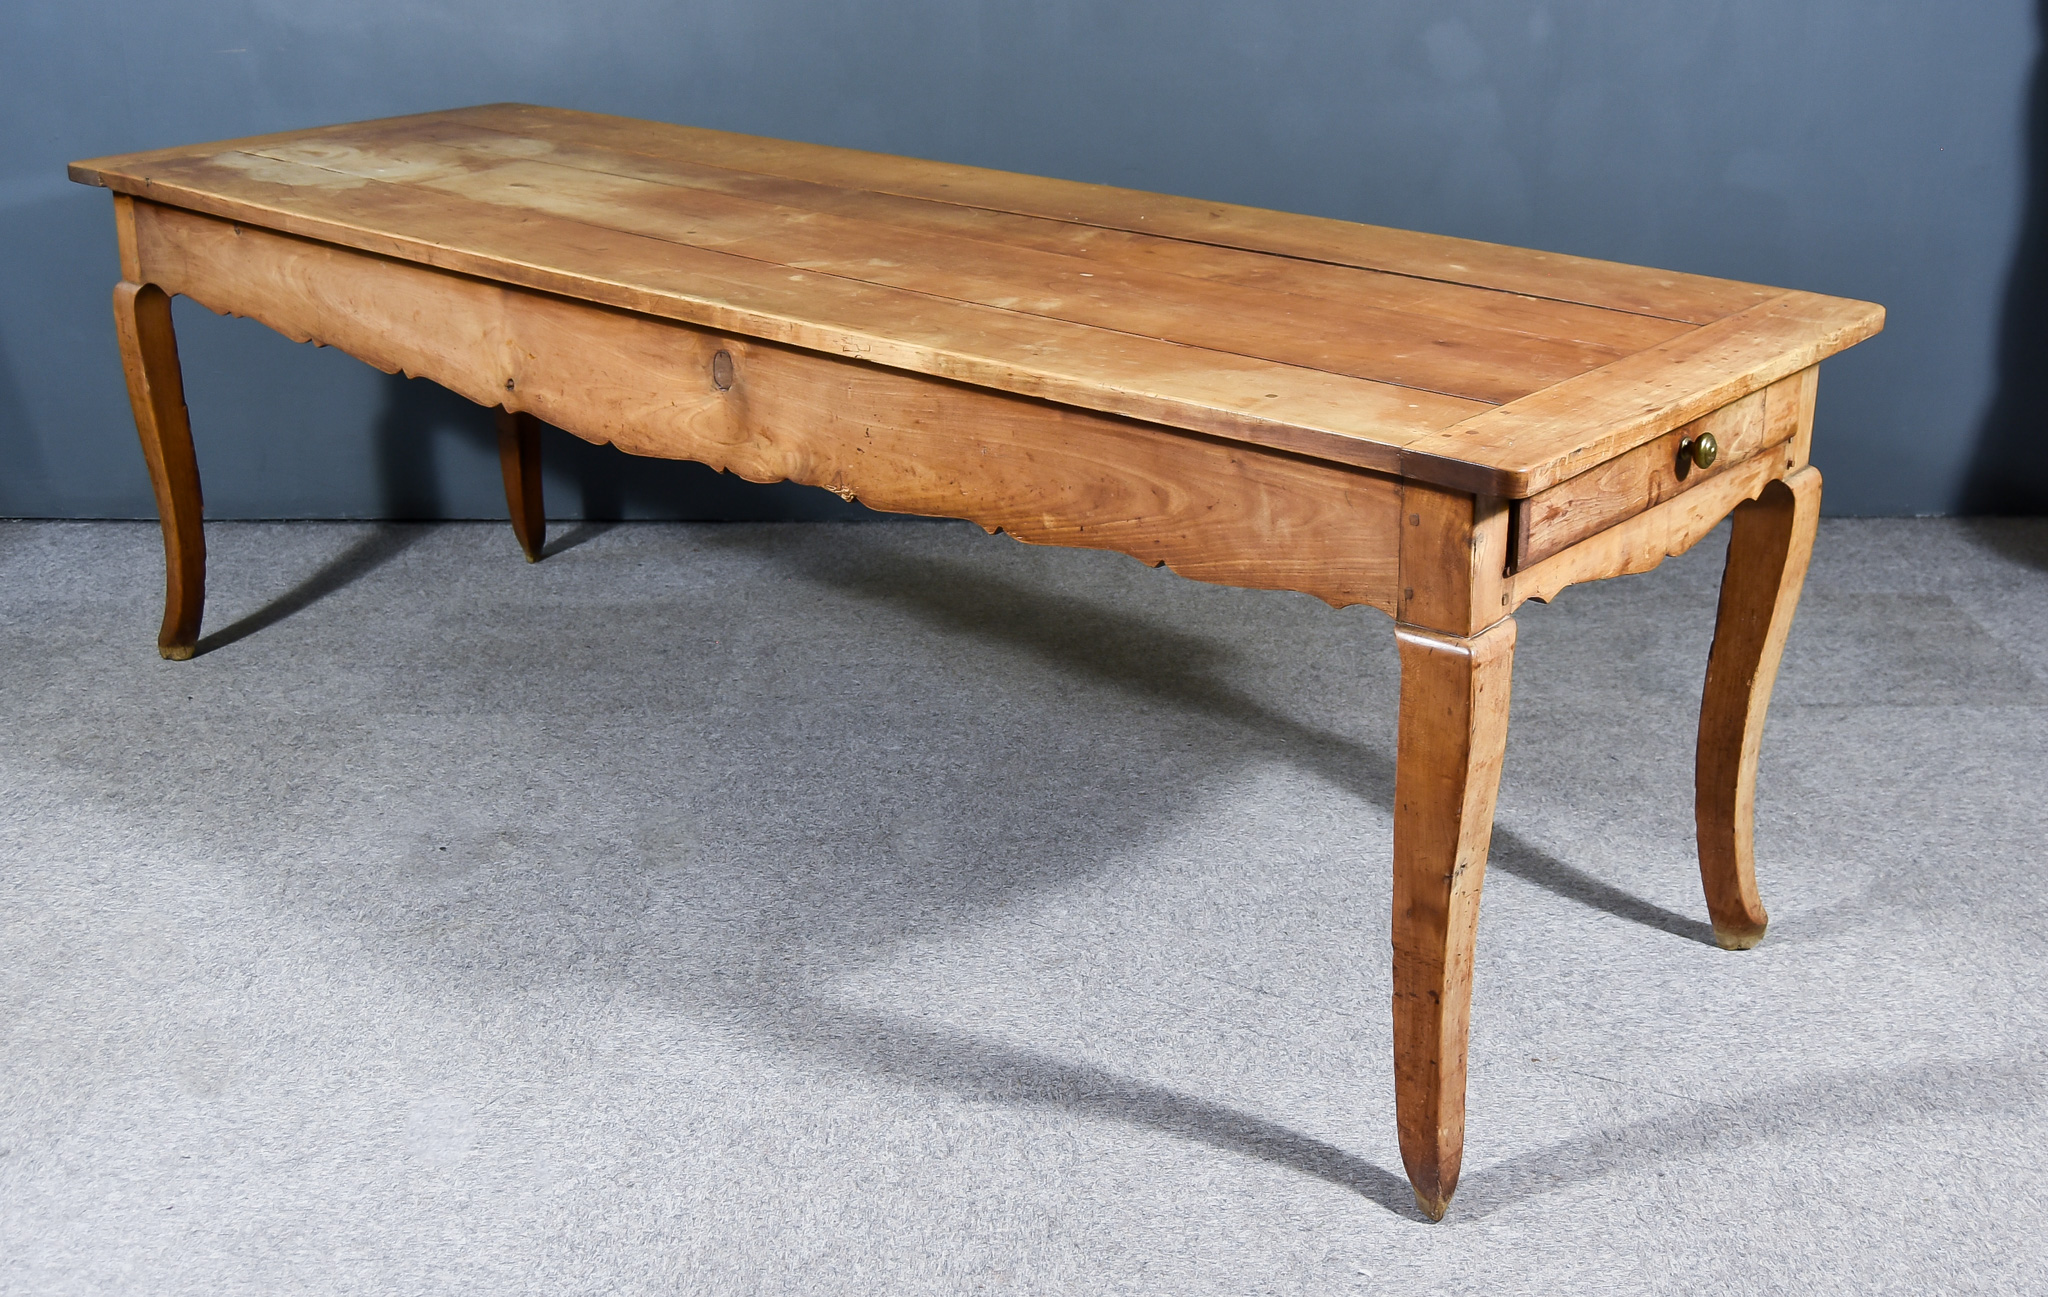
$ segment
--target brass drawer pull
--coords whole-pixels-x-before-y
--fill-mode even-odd
[[[1679,448],[1681,461],[1690,460],[1691,464],[1703,470],[1712,467],[1718,456],[1718,442],[1711,432],[1703,432],[1699,436],[1682,440]]]

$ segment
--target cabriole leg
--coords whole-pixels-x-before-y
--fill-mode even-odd
[[[500,458],[512,529],[529,562],[539,562],[545,540],[545,524],[541,468],[539,424],[530,414],[509,412],[501,407],[496,412]]]
[[[204,602],[205,557],[201,489],[185,403],[168,294],[154,285],[123,281],[115,287],[113,302],[120,348],[136,424],[154,490],[165,544],[167,581],[165,610],[159,637],[159,654],[171,660],[191,659],[196,649]]]
[[[1808,567],[1817,524],[1821,485],[1819,472],[1809,467],[1767,487],[1759,498],[1736,509],[1703,695],[1696,764],[1696,822],[1701,872],[1717,944],[1729,950],[1751,949],[1763,938],[1768,919],[1755,880],[1753,846],[1754,794],[1762,731],[1781,656]]]
[[[1432,1219],[1441,1219],[1456,1188],[1462,1156],[1467,1044],[1476,924],[1506,735],[1515,625],[1511,618],[1467,639],[1399,625],[1401,672],[1393,879],[1393,1014],[1397,1118],[1402,1157],[1421,1210]]]

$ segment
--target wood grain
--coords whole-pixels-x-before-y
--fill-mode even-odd
[[[1237,288],[1280,292],[1309,324],[1363,304],[1430,322],[1581,344],[1626,354],[1688,330],[1683,322],[1464,285],[933,200],[738,170],[705,162],[512,135],[448,117],[364,124],[345,141],[327,139],[252,145],[238,151],[369,178],[493,195],[508,206],[540,205],[601,224],[617,217],[613,203],[578,201],[576,193],[635,201],[667,236],[726,244],[694,216],[731,225],[738,236],[764,246],[769,257],[790,264],[792,247],[777,243],[781,227],[826,218],[841,225],[825,249],[854,276],[933,270],[950,257],[972,257],[968,269],[985,275],[991,263],[1016,265],[1025,276],[1081,271],[1100,279],[1135,273],[1162,300],[1214,295],[1224,303]],[[907,236],[922,239],[912,265],[842,256],[846,245]],[[1110,302],[1126,305],[1108,284],[1067,284],[1063,292],[1091,289]]]
[[[1754,803],[1761,736],[1777,672],[1807,570],[1819,514],[1821,479],[1809,466],[1766,486],[1757,498],[1736,507],[1702,702],[1696,765],[1696,822],[1701,872],[1717,944],[1730,950],[1749,949],[1761,941],[1769,921],[1756,885],[1754,858]]]
[[[165,204],[484,278],[931,375],[1387,471],[1399,465],[1399,445],[1486,407],[1477,402],[829,276],[568,220],[520,221],[488,203],[423,188],[393,185],[266,158],[258,175],[203,158],[156,163],[135,185]]]
[[[1393,871],[1393,1020],[1397,1118],[1401,1153],[1420,1209],[1433,1220],[1442,1218],[1456,1189],[1462,1159],[1468,1037],[1476,926],[1507,728],[1515,624],[1510,618],[1471,638],[1438,635],[1405,625],[1397,628],[1401,673]]]
[[[517,137],[689,160],[850,188],[872,190],[1319,262],[1358,267],[1702,324],[1774,296],[1775,290],[1748,284],[1499,245],[1230,204],[666,124],[517,104],[499,104],[455,111],[448,115],[466,124],[487,125]]]
[[[433,378],[472,400],[536,416],[588,440],[613,443],[630,453],[697,460],[756,481],[791,480],[824,487],[886,511],[963,518],[1035,543],[1112,549],[1208,582],[1306,591],[1334,604],[1394,608],[1400,485],[1384,476],[710,331],[494,284],[153,205],[138,204],[141,255],[153,280],[216,311],[250,316],[295,339],[333,345],[380,368]],[[731,357],[730,388],[716,385],[711,364],[720,350]]]
[[[512,158],[742,197],[781,207],[877,222],[904,231],[1079,258],[1085,268],[1141,268],[1226,285],[1269,289],[1307,300],[1316,311],[1362,301],[1449,322],[1512,330],[1541,338],[1574,341],[1630,353],[1688,330],[1685,322],[1433,279],[1303,259],[937,200],[773,175],[673,157],[621,151],[567,140],[511,135],[460,120],[438,119],[428,123],[367,124],[357,139],[385,150],[402,150],[412,166],[471,168]],[[277,151],[254,145],[245,151],[276,157]]]
[[[1402,485],[1400,545],[1400,604],[1396,615],[1399,621],[1454,635],[1471,635],[1508,615],[1505,584],[1510,515],[1506,502],[1495,497],[1472,495],[1410,481]]]
[[[453,194],[535,219],[560,218],[823,275],[1485,402],[1509,401],[1621,357],[1675,331],[1666,321],[1616,347],[1510,329],[1474,310],[1457,319],[1421,303],[1399,306],[1366,296],[1298,295],[1268,288],[1008,243],[997,230],[904,228],[896,211],[847,212],[860,205],[841,201],[825,211],[796,193],[779,202],[725,188],[682,185],[541,158],[505,157],[439,144],[397,142],[382,146],[320,142],[241,155],[329,170],[336,174]]]

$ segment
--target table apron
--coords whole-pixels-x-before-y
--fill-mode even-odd
[[[1527,601],[1545,602],[1570,585],[1649,571],[1698,543],[1742,503],[1758,498],[1771,482],[1814,471],[1792,461],[1789,454],[1757,454],[1731,470],[1506,577],[1502,605],[1508,612]]]
[[[134,199],[131,275],[222,314],[252,318],[295,340],[331,346],[383,370],[428,378],[480,404],[527,412],[574,435],[639,455],[694,460],[760,483],[788,480],[824,488],[883,511],[965,519],[1031,543],[1109,549],[1212,583],[1304,591],[1337,606],[1364,604],[1396,611],[1402,482],[1394,477],[545,294]]]

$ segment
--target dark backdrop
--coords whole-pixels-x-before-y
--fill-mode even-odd
[[[1683,5],[1594,0],[1115,0],[868,0],[860,5],[786,0],[205,0],[91,0],[10,7],[0,59],[0,516],[153,516],[114,351],[107,293],[117,274],[107,194],[64,181],[73,158],[496,100],[524,100],[953,160],[1403,226],[1871,299],[1890,308],[1889,332],[1825,366],[1817,447],[1833,513],[2039,512],[2048,499],[2039,399],[2048,383],[2048,205],[2042,200],[2043,92],[2032,86],[2039,17],[2025,0],[1693,0]],[[178,318],[210,517],[502,516],[487,418],[457,398],[180,303]],[[556,435],[549,441],[551,513],[566,516],[771,517],[842,515],[850,507],[802,487],[757,488],[689,466],[636,461]]]

